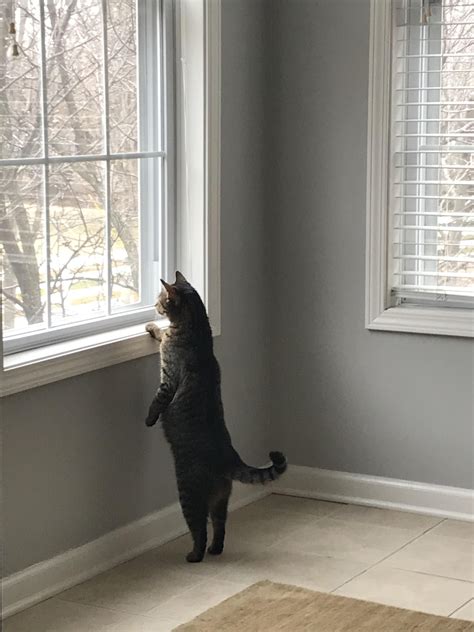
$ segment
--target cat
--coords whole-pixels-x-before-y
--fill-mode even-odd
[[[244,463],[232,445],[231,438],[225,424],[221,392],[220,368],[213,351],[212,333],[205,307],[198,293],[180,272],[176,272],[175,284],[170,284],[161,280],[163,287],[155,306],[159,314],[167,316],[170,322],[169,328],[163,331],[154,322],[146,324],[146,330],[160,342],[161,362],[161,382],[149,408],[146,425],[153,426],[160,418],[166,439],[170,444],[174,460],[180,503],[193,540],[193,549],[186,556],[187,562],[201,562],[205,554],[207,543],[207,519],[210,514],[213,527],[213,540],[207,551],[214,556],[223,552],[228,505],[233,479],[245,483],[264,483],[275,479],[287,469],[286,457],[281,452],[270,452],[271,466],[264,468],[251,467]]]

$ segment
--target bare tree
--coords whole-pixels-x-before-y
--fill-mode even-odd
[[[15,315],[32,324],[43,322],[46,293],[50,293],[53,317],[62,318],[74,314],[76,305],[82,302],[104,302],[105,219],[104,200],[106,174],[103,164],[91,162],[63,162],[50,167],[48,192],[50,221],[46,228],[44,218],[44,175],[42,166],[15,166],[2,169],[0,175],[0,242],[4,257],[4,280],[5,326],[15,327]],[[103,118],[103,43],[101,3],[96,0],[45,0],[45,32],[47,92],[48,153],[55,156],[97,154],[103,153],[104,141]],[[39,3],[35,0],[19,0],[15,18],[22,55],[16,60],[6,60],[5,46],[0,46],[0,134],[2,158],[42,156],[42,134]],[[136,21],[134,0],[113,0],[108,6],[107,37],[110,144],[113,152],[137,150],[136,54]],[[125,288],[132,299],[137,296],[139,285],[137,167],[134,160],[120,160],[112,173],[111,235],[113,288]],[[46,288],[46,230],[49,230],[50,260],[50,287]],[[3,26],[9,19],[5,0],[0,0],[0,15],[5,16]]]
[[[473,70],[471,61],[468,55],[474,53],[470,20],[472,8],[463,0],[456,1],[450,0],[442,6],[442,38],[443,46],[440,76],[442,99],[451,103],[441,106],[441,121],[440,128],[442,148],[454,151],[440,154],[443,184],[440,189],[440,213],[447,216],[450,228],[464,228],[464,231],[445,231],[439,252],[448,259],[440,263],[439,272],[447,274],[457,274],[457,277],[444,277],[443,283],[461,287],[468,287],[474,268],[474,264],[468,260],[467,256],[473,253],[474,235],[474,213],[472,176],[474,165],[472,159],[473,153],[467,150],[474,145],[474,107]],[[465,229],[469,226],[473,226],[471,236]],[[466,147],[465,151],[456,147]]]

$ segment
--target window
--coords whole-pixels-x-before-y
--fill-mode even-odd
[[[472,36],[474,24],[474,0],[384,0],[372,2],[371,27],[371,63],[369,105],[367,267],[367,324],[368,328],[470,336],[474,335],[474,178],[474,42]]]
[[[174,256],[174,207],[172,198],[173,164],[171,157],[173,131],[166,107],[171,91],[171,49],[165,22],[168,18],[165,4],[154,0],[14,0],[14,16],[1,16],[3,29],[14,20],[20,56],[9,57],[3,43],[0,61],[0,245],[3,263],[3,323],[4,351],[10,353],[154,318],[154,304],[160,276],[168,276]]]
[[[412,0],[395,9],[394,54],[392,65],[392,81],[393,121],[391,141],[392,165],[392,212],[393,266],[392,292],[394,304],[401,302],[433,302],[456,306],[472,305],[474,300],[474,163],[472,159],[474,154],[474,43],[472,32],[474,25],[474,2],[467,0],[440,0],[423,3],[419,0]]]
[[[22,123],[16,127],[19,141],[28,130],[37,140],[36,153],[16,155],[0,143],[0,203],[0,242],[15,250],[24,266],[35,254],[37,265],[29,267],[36,275],[27,287],[40,285],[40,304],[45,315],[47,287],[50,293],[51,327],[44,320],[30,324],[15,299],[24,299],[11,269],[6,272],[9,309],[19,310],[14,328],[11,313],[0,342],[0,397],[157,352],[156,344],[144,330],[144,323],[156,315],[152,306],[161,274],[169,278],[176,266],[191,280],[205,301],[214,335],[220,335],[220,58],[221,0],[62,0],[14,0],[17,21],[28,11],[34,18],[16,34],[22,47],[26,32],[33,41],[14,62],[23,63],[36,49],[37,61],[28,65],[15,77],[26,82],[26,88],[15,95],[20,100],[11,111],[13,117],[23,113]],[[58,94],[69,99],[83,77],[99,73],[100,111],[90,98],[83,98],[77,108],[85,120],[83,127],[72,127],[69,114],[53,132],[41,123],[45,116],[58,125],[51,113],[58,101],[43,102],[37,90],[48,84],[47,18],[51,7],[64,17],[68,6],[72,15],[85,8],[95,8],[95,20],[89,24],[80,12],[75,26],[86,34],[72,51],[68,69],[68,88]],[[54,246],[59,240],[58,222],[51,211],[51,199],[57,199],[63,226],[91,207],[92,227],[87,226],[86,254],[79,262],[83,285],[75,288],[78,301],[94,292],[91,309],[103,309],[91,319],[72,300],[64,306],[72,311],[64,314],[58,284],[54,285]],[[29,176],[18,182],[17,204],[29,208],[21,214],[6,215],[4,175],[13,168]],[[102,134],[102,154],[89,144],[86,153],[74,143],[77,129],[82,140]],[[73,225],[66,247],[83,244],[85,222],[79,228]],[[0,94],[7,89],[5,50],[0,47]],[[82,183],[73,165],[95,167],[95,177]],[[1,134],[15,129],[4,118],[6,101],[0,97]],[[23,251],[20,239],[32,232],[37,229],[37,242]],[[55,133],[70,153],[49,147],[50,137]],[[3,220],[16,221],[11,240],[6,237]],[[79,205],[77,209],[71,202],[71,183],[62,174],[70,174]],[[71,296],[71,286],[78,279],[65,277],[63,284]],[[45,278],[47,247],[50,253],[50,279]],[[110,50],[124,51],[120,65]],[[118,100],[113,119],[105,114]],[[91,193],[101,177],[101,184],[91,203]],[[0,326],[8,303],[2,299]],[[38,170],[32,188],[31,170]],[[32,224],[22,221],[32,215],[36,221]],[[43,145],[48,145],[48,155],[41,154]],[[102,192],[102,205],[94,203]],[[86,48],[95,40],[96,49]],[[63,78],[53,75],[60,86]],[[69,31],[65,46],[70,48]],[[1,352],[4,340],[7,354]]]

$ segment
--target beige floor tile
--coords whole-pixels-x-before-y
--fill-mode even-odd
[[[435,575],[474,582],[474,544],[467,539],[436,535],[429,532],[394,554],[382,563],[386,566],[427,573]]]
[[[432,534],[466,539],[474,542],[474,522],[467,522],[447,519],[449,520],[445,520],[432,530]]]
[[[228,569],[221,577],[226,579],[237,580],[252,583],[263,580],[269,580],[282,583],[289,583],[321,591],[331,591],[367,568],[366,564],[353,561],[320,556],[303,552],[281,550],[276,546],[265,549],[258,553],[248,556]]]
[[[227,538],[229,542],[236,541],[251,542],[263,546],[269,546],[278,540],[290,535],[300,528],[309,525],[316,524],[321,519],[315,516],[297,512],[292,512],[276,511],[272,513],[263,513],[253,510],[245,511],[243,510],[230,515],[227,525]]]
[[[3,632],[146,632],[167,632],[254,582],[263,579],[291,583],[323,591],[330,591],[342,586],[338,593],[400,606],[463,618],[472,618],[473,602],[463,605],[472,595],[472,586],[465,581],[472,578],[474,564],[472,524],[445,519],[436,526],[438,519],[414,514],[276,495],[272,495],[230,514],[224,553],[216,558],[207,554],[203,563],[191,565],[183,559],[191,547],[191,537],[186,535],[71,589],[56,597],[6,620]],[[387,559],[365,573],[362,571],[389,555]],[[209,524],[209,541],[213,535]]]
[[[150,556],[143,556],[99,575],[62,593],[61,598],[68,601],[98,606],[135,614],[144,614],[165,600],[184,591],[201,580],[194,575],[185,571],[177,571],[156,563]]]
[[[474,599],[473,599],[452,614],[450,618],[454,618],[463,620],[474,621]]]
[[[339,589],[334,593],[346,596],[434,614],[447,616],[474,594],[474,585],[466,582],[427,575],[404,570],[377,566],[353,579]]]
[[[53,598],[9,618],[3,624],[3,632],[169,632],[178,624],[173,620],[157,620],[153,621],[142,616],[125,614],[91,606],[63,601],[57,598]]]
[[[253,552],[258,552],[265,548],[261,543],[255,542],[250,537],[246,540],[240,537],[233,537],[230,533],[226,539],[223,555],[215,556],[206,553],[204,560],[198,564],[190,564],[185,561],[185,555],[191,548],[191,536],[187,534],[148,553],[151,559],[155,559],[157,564],[170,570],[189,573],[201,578],[212,578],[220,574],[230,566],[232,566],[246,555]],[[209,542],[213,530],[209,529]],[[267,542],[270,547],[271,542]]]
[[[318,517],[324,517],[334,513],[344,505],[337,503],[316,500],[312,499],[274,494],[272,494],[259,501],[251,504],[232,514],[237,515],[240,513],[271,513],[275,511],[293,512],[307,514]]]
[[[324,518],[294,531],[290,536],[283,539],[278,542],[280,548],[284,550],[291,550],[338,558],[349,559],[368,564],[377,562],[409,542],[414,537],[409,530],[397,528],[329,518]]]
[[[433,527],[441,522],[440,518],[413,513],[397,511],[357,505],[344,505],[334,513],[330,518],[347,520],[369,524],[401,528],[411,530],[415,535]]]
[[[199,614],[212,607],[247,587],[248,583],[226,581],[222,580],[205,579],[180,595],[169,599],[147,614],[150,619],[159,621],[163,618],[168,619],[172,618],[180,623],[184,623],[192,619]]]

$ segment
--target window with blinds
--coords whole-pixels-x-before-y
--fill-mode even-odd
[[[474,83],[474,0],[400,0],[393,3],[392,93],[391,155],[390,234],[393,240],[389,265],[391,284],[392,306],[405,303],[446,305],[452,307],[474,307]]]

